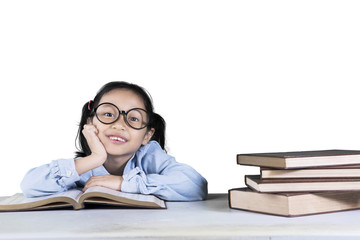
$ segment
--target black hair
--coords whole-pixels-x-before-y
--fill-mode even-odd
[[[80,150],[76,152],[76,157],[84,157],[90,155],[91,153],[90,147],[89,147],[85,137],[82,132],[84,126],[87,122],[89,118],[93,117],[94,113],[93,111],[98,105],[102,97],[107,93],[115,89],[123,89],[130,90],[137,94],[144,101],[145,109],[149,115],[149,123],[147,127],[148,131],[154,128],[155,131],[151,139],[156,141],[159,143],[163,150],[165,150],[165,135],[166,123],[164,119],[158,114],[154,112],[154,110],[151,96],[145,89],[135,84],[130,83],[122,81],[117,81],[113,82],[110,82],[104,85],[98,92],[93,101],[86,102],[83,107],[77,135],[76,140],[78,143],[77,149]]]

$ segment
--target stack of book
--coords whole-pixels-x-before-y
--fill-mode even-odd
[[[360,209],[360,151],[356,150],[325,150],[321,151],[284,152],[272,153],[248,154],[237,154],[237,163],[241,165],[247,165],[260,167],[260,175],[246,175],[245,180],[246,188],[229,189],[229,204],[231,208],[246,210],[277,215],[284,216],[298,216],[355,209]]]

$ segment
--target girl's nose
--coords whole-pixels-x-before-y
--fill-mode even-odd
[[[127,125],[125,121],[125,116],[122,114],[121,114],[118,120],[112,124],[112,128],[117,129],[125,130],[125,129]]]

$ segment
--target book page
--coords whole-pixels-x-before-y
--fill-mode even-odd
[[[35,202],[57,197],[66,197],[74,199],[76,201],[79,199],[82,194],[82,191],[77,189],[73,189],[68,191],[55,194],[47,196],[39,197],[28,198],[23,195],[25,194],[19,193],[4,199],[0,200],[0,205],[8,205],[23,204]]]
[[[155,203],[160,206],[165,206],[164,201],[160,199],[153,195],[135,194],[122,192],[106,188],[100,186],[96,186],[88,189],[88,190],[83,194],[95,192],[93,193],[99,192],[124,198],[136,201],[143,202],[151,202]]]

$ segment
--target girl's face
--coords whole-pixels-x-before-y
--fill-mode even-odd
[[[122,114],[117,121],[111,124],[104,124],[99,121],[97,117],[93,117],[93,125],[95,125],[98,130],[98,136],[105,148],[108,154],[113,157],[120,157],[129,160],[141,145],[145,145],[149,142],[154,132],[154,128],[148,131],[147,127],[139,130],[134,129],[127,125],[124,118],[124,114]],[[106,102],[112,103],[118,107],[120,111],[128,112],[130,109],[137,108],[145,109],[143,101],[137,94],[130,90],[126,89],[115,89],[105,94],[100,100],[99,104]]]

